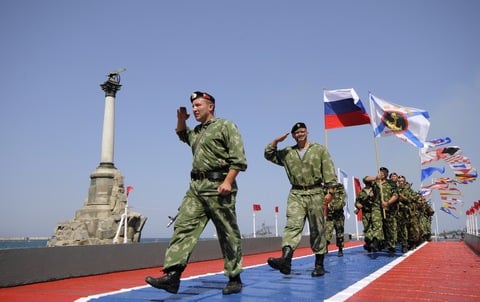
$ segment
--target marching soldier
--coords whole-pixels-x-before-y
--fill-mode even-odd
[[[372,232],[370,230],[372,223],[372,210],[375,203],[375,196],[373,191],[372,182],[368,181],[367,182],[365,177],[363,180],[365,186],[359,193],[356,198],[355,205],[355,214],[357,214],[361,209],[362,213],[362,220],[364,237],[365,242],[364,249],[370,252],[371,250],[371,242],[373,237],[371,236]]]
[[[287,220],[282,239],[282,256],[278,258],[269,258],[267,262],[273,268],[287,275],[291,273],[291,261],[295,250],[299,244],[306,219],[308,219],[310,231],[310,244],[315,257],[315,267],[311,274],[314,278],[325,274],[324,265],[324,255],[327,250],[325,231],[324,204],[330,202],[334,195],[334,187],[336,183],[336,176],[333,162],[327,148],[320,144],[309,141],[307,128],[304,123],[298,122],[291,128],[291,136],[297,141],[295,145],[278,150],[276,145],[285,140],[289,134],[288,132],[274,139],[264,150],[264,156],[267,160],[284,167],[292,187],[289,193],[287,203]]]
[[[401,244],[402,253],[407,253],[408,249],[409,227],[411,222],[411,216],[410,212],[412,197],[415,193],[411,188],[409,184],[407,184],[404,176],[398,176],[398,189],[399,203],[398,201],[399,209],[397,218],[398,236],[398,240]]]
[[[375,196],[377,205],[380,205],[380,209],[374,209],[372,212],[372,225],[375,227],[371,247],[372,251],[376,251],[382,248],[379,243],[380,239],[379,237],[383,237],[384,240],[389,252],[389,256],[394,256],[397,233],[396,219],[395,217],[398,211],[398,204],[397,206],[398,195],[395,188],[387,178],[389,173],[387,168],[381,167],[377,176],[367,176],[367,181],[373,181]],[[380,228],[382,228],[382,235],[380,235]],[[383,217],[383,223],[379,222]],[[386,235],[382,236],[384,231]]]
[[[346,194],[344,185],[342,183],[338,183],[334,189],[334,198],[327,206],[326,227],[326,231],[327,245],[330,244],[330,241],[333,236],[333,232],[335,229],[336,239],[336,245],[338,248],[338,256],[341,257],[343,256],[344,239],[344,223],[345,221],[344,208],[346,204]]]

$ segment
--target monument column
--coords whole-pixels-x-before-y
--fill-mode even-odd
[[[109,78],[107,81],[100,85],[103,91],[105,91],[105,104],[104,117],[102,138],[101,151],[101,156],[100,167],[114,167],[114,133],[115,111],[115,98],[117,91],[121,89],[119,72],[114,72],[109,74]]]
[[[87,205],[96,205],[97,210],[102,206],[106,209],[111,210],[115,205],[115,200],[110,200],[113,192],[115,178],[122,177],[120,173],[116,168],[113,161],[114,155],[115,111],[115,98],[117,91],[121,89],[120,80],[120,73],[126,70],[123,68],[119,70],[111,72],[107,75],[108,79],[100,86],[105,93],[105,102],[101,150],[101,157],[100,164],[90,176],[91,180]]]
[[[114,152],[115,102],[115,96],[120,87],[120,74],[125,68],[108,74],[108,79],[100,85],[105,94],[105,103],[101,150],[101,159],[99,165],[90,176],[90,185],[88,195],[83,207],[75,212],[75,216],[72,221],[60,222],[56,227],[54,236],[48,241],[47,246],[102,244],[112,244],[117,238],[116,233],[123,227],[122,237],[126,237],[123,242],[139,242],[143,226],[147,218],[136,212],[126,210],[127,204],[127,199],[125,192],[124,178],[120,171],[115,167],[113,159]],[[121,223],[123,214],[127,214],[124,219],[125,224]]]

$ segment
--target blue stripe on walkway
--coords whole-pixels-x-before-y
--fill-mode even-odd
[[[360,280],[368,276],[399,257],[403,257],[399,252],[393,257],[388,257],[386,252],[367,253],[361,246],[345,249],[343,257],[337,257],[336,251],[328,253],[325,257],[325,263],[326,275],[319,277],[310,277],[314,266],[314,255],[293,259],[292,264],[292,274],[284,275],[265,264],[246,268],[241,276],[244,286],[242,292],[238,294],[223,296],[221,292],[227,281],[226,277],[221,273],[209,275],[182,280],[178,294],[173,294],[147,286],[103,295],[97,295],[83,301],[165,301],[291,301],[322,301],[335,295]]]

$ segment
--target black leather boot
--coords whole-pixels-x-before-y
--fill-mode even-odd
[[[149,285],[158,289],[162,289],[168,292],[176,294],[179,290],[181,274],[186,266],[177,265],[172,267],[164,269],[163,271],[165,274],[164,276],[157,278],[152,277],[148,275],[145,280]]]
[[[393,247],[389,248],[388,249],[388,257],[394,257],[395,255],[395,248]]]
[[[324,254],[315,254],[315,267],[311,274],[313,278],[314,277],[322,276],[325,274],[324,265]]]
[[[241,292],[243,286],[242,283],[240,276],[241,275],[237,275],[237,276],[228,278],[230,279],[226,286],[222,291],[223,296],[224,295],[227,295]]]
[[[370,243],[370,251],[375,252],[379,251],[380,248],[379,245],[377,238],[373,238],[373,239]]]
[[[338,250],[338,257],[343,257],[344,253],[343,255],[343,247],[339,247]]]
[[[284,246],[282,249],[282,255],[280,258],[276,258],[270,257],[267,262],[270,266],[271,267],[275,269],[280,270],[281,273],[287,275],[291,273],[291,262],[293,255],[293,249],[289,246]]]

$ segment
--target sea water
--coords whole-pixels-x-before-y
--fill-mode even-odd
[[[0,240],[0,249],[14,249],[27,248],[31,248],[46,247],[47,241],[48,240]]]
[[[38,248],[47,246],[47,239],[8,239],[4,240],[0,240],[0,249],[11,249],[32,248]],[[142,238],[140,243],[163,242],[168,242],[171,238]]]

